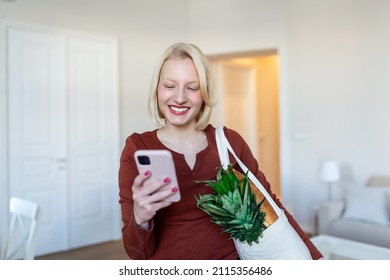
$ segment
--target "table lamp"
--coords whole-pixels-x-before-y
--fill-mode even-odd
[[[340,179],[340,170],[338,165],[336,161],[330,160],[324,161],[321,167],[320,176],[321,181],[327,183],[328,189],[328,201],[332,200],[332,184],[339,181]]]

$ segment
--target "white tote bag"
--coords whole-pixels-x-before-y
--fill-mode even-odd
[[[248,172],[248,177],[252,182],[262,193],[273,208],[278,217],[276,221],[266,229],[263,232],[263,236],[259,238],[259,243],[252,243],[252,245],[235,240],[234,241],[237,251],[241,259],[246,260],[293,260],[311,260],[312,258],[310,253],[306,245],[288,221],[288,220],[282,209],[280,209],[272,198],[256,177],[253,174],[242,162],[237,156],[226,138],[222,127],[218,127],[216,130],[216,138],[218,150],[222,166],[225,168],[230,164],[229,156],[229,152],[233,155],[240,167],[244,173]]]

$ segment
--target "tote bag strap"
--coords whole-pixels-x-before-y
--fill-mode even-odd
[[[216,130],[216,140],[219,157],[221,162],[221,166],[225,169],[227,168],[230,163],[228,147],[227,149],[226,145],[226,141],[223,140],[225,137],[223,129],[223,127],[217,127]]]
[[[281,215],[281,210],[261,183],[257,178],[245,165],[235,153],[224,133],[223,126],[216,127],[216,141],[221,163],[221,165],[225,168],[230,164],[229,155],[229,151],[233,155],[243,172],[248,174],[248,178],[252,181],[265,197],[270,204],[273,208],[276,214],[279,216]]]

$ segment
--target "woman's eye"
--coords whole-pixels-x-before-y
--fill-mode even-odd
[[[174,85],[167,84],[163,86],[167,88],[170,89],[174,88]]]
[[[197,91],[200,89],[197,87],[189,87],[188,89],[191,91]]]

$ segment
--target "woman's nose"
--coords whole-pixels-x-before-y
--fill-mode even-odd
[[[174,101],[178,104],[183,104],[187,102],[188,100],[188,99],[186,95],[185,89],[184,88],[182,89],[183,88],[178,88],[174,97]]]

